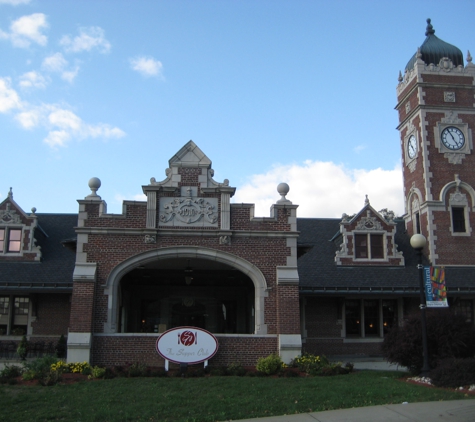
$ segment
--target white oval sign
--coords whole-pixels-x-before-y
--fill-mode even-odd
[[[156,348],[158,353],[165,359],[172,362],[177,363],[197,364],[205,361],[213,357],[216,353],[218,349],[218,341],[216,337],[208,331],[195,327],[178,327],[166,331],[157,339]]]

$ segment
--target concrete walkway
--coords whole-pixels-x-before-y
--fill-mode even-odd
[[[240,420],[239,422],[417,422],[449,421],[452,422],[475,422],[475,400],[456,400],[454,401],[429,402],[375,406],[318,412],[262,418]]]

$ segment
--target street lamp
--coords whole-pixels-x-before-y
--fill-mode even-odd
[[[429,364],[428,349],[427,333],[426,318],[426,301],[424,285],[423,274],[422,256],[422,252],[426,244],[426,238],[421,234],[415,234],[410,238],[410,243],[413,248],[416,252],[418,257],[418,263],[417,268],[419,272],[420,307],[421,311],[422,345],[423,343],[423,366],[421,371],[422,375],[426,376],[430,370]]]

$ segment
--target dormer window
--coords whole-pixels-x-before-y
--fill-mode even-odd
[[[355,249],[355,259],[384,259],[384,249],[383,234],[364,233],[366,234],[354,234]]]
[[[19,253],[21,250],[21,239],[22,229],[0,228],[0,252],[5,253]]]

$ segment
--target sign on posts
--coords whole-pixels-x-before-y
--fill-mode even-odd
[[[156,350],[165,360],[165,369],[168,370],[168,361],[180,364],[196,364],[204,362],[207,367],[207,361],[217,353],[218,349],[218,340],[213,334],[201,328],[185,326],[186,327],[179,327],[168,330],[161,334],[156,343]]]

